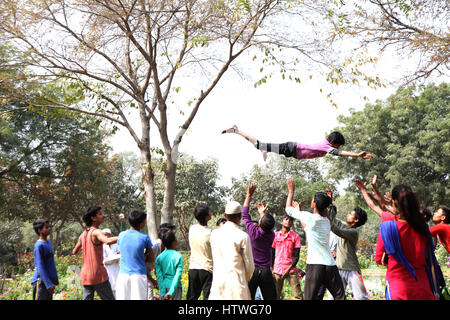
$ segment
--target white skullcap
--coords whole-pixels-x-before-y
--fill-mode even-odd
[[[242,212],[242,208],[240,204],[239,203],[235,201],[230,201],[232,202],[227,203],[225,210],[225,213],[230,215],[234,214],[238,214]]]

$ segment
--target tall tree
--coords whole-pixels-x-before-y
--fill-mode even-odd
[[[434,207],[440,204],[450,203],[450,192],[448,187],[450,162],[450,142],[448,138],[450,134],[450,88],[446,82],[439,85],[431,84],[427,86],[411,87],[400,89],[385,101],[377,101],[373,104],[367,104],[362,111],[354,111],[348,116],[340,116],[339,120],[342,125],[336,129],[343,133],[349,148],[362,148],[375,155],[375,158],[364,162],[351,159],[331,159],[330,173],[335,179],[348,178],[353,179],[357,175],[369,182],[375,173],[379,178],[378,183],[383,191],[390,191],[395,184],[402,183],[409,185],[415,192],[423,205]],[[353,189],[353,182],[349,185]]]
[[[67,223],[77,221],[82,225],[81,216],[84,209],[89,205],[93,203],[101,204],[105,201],[108,190],[105,161],[107,157],[109,148],[104,144],[103,140],[105,135],[95,120],[84,119],[78,115],[74,117],[52,111],[51,115],[26,112],[16,112],[9,118],[7,123],[15,138],[15,144],[9,143],[7,148],[0,149],[0,166],[3,166],[3,161],[14,157],[26,141],[43,146],[42,150],[29,154],[0,178],[0,186],[3,192],[0,200],[0,213],[2,217],[8,219],[20,217],[23,221],[30,221],[39,217],[48,218],[53,228],[54,246],[58,246],[60,232]],[[0,123],[0,129],[5,127]]]
[[[450,40],[448,30],[448,22],[449,2],[437,0],[371,0],[367,1],[340,1],[334,11],[330,12],[334,19],[337,33],[340,37],[352,39],[354,43],[358,43],[357,49],[377,50],[379,56],[385,53],[387,58],[391,60],[393,55],[397,56],[403,70],[398,70],[399,81],[404,86],[410,85],[419,81],[423,81],[434,76],[448,76],[450,53]]]
[[[81,213],[90,202],[102,202],[106,193],[105,161],[109,149],[104,142],[107,132],[100,125],[99,120],[77,113],[73,114],[69,111],[32,107],[50,99],[67,103],[75,103],[84,97],[76,89],[55,84],[46,84],[29,78],[24,67],[27,57],[17,52],[13,47],[2,44],[0,48],[0,58],[2,62],[0,73],[0,214],[3,219],[30,221],[39,217],[45,217],[50,220],[54,231],[54,245],[58,246],[60,232],[68,222],[81,221]]]
[[[0,5],[0,31],[35,58],[34,64],[43,75],[72,80],[87,91],[89,98],[99,101],[94,109],[81,105],[76,106],[50,101],[40,106],[80,111],[106,119],[126,128],[134,140],[140,152],[140,162],[144,184],[149,234],[154,239],[157,235],[157,210],[151,149],[161,144],[165,159],[165,190],[161,214],[163,222],[172,222],[175,205],[176,170],[179,146],[185,133],[190,127],[201,105],[230,68],[236,68],[236,60],[251,48],[259,49],[254,59],[267,66],[278,66],[283,76],[301,82],[301,77],[294,67],[300,62],[306,67],[317,66],[327,75],[329,80],[342,79],[342,66],[331,44],[333,39],[325,29],[315,30],[318,20],[321,27],[326,26],[329,18],[327,6],[335,1],[216,0],[212,1],[200,0],[115,0],[111,1],[97,0],[43,0],[29,1],[3,0]],[[156,127],[160,137],[151,143],[150,124]],[[187,81],[190,87],[182,100],[180,90]],[[265,70],[258,83],[263,83],[272,75]],[[140,123],[134,126],[129,113],[134,111]],[[184,114],[178,124],[173,112]],[[293,51],[284,58],[282,48]],[[350,72],[350,77],[362,77],[358,73]],[[172,101],[180,101],[181,111]],[[337,64],[340,72],[334,72]]]

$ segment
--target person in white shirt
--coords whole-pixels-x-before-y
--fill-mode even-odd
[[[207,204],[205,203],[197,205],[194,211],[194,215],[199,223],[191,226],[189,229],[189,243],[191,251],[190,258],[188,277],[189,284],[186,299],[189,300],[198,300],[203,290],[203,299],[208,300],[212,283],[213,271],[213,264],[210,240],[211,234],[211,229],[206,225],[211,218],[211,212]]]
[[[331,229],[330,218],[328,214],[328,207],[331,203],[331,198],[324,192],[316,192],[312,201],[311,206],[313,213],[299,210],[299,204],[293,200],[295,188],[294,180],[291,177],[288,181],[288,196],[286,202],[286,213],[295,219],[299,220],[305,225],[305,229],[308,246],[306,264],[306,271],[304,295],[304,300],[317,300],[321,299],[318,294],[322,284],[329,290],[335,300],[345,300],[345,292],[341,278],[334,259],[331,253],[329,245],[329,236]]]
[[[213,261],[213,279],[210,293],[209,300],[251,300],[250,291],[248,285],[255,269],[250,239],[247,233],[241,230],[239,226],[242,216],[241,217],[242,206],[234,200],[226,205],[225,213],[226,223],[211,232],[211,245]]]
[[[118,274],[119,274],[120,266],[119,267],[120,253],[119,246],[115,243],[113,244],[103,244],[103,263],[106,269],[108,274],[109,280],[114,296],[116,291],[116,282]],[[113,236],[111,230],[107,228],[102,230],[103,234],[109,238]]]

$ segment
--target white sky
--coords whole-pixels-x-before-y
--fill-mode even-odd
[[[283,80],[279,77],[275,77],[262,86],[254,88],[254,79],[241,79],[231,74],[224,78],[205,100],[180,145],[179,151],[190,154],[199,160],[214,156],[219,162],[220,185],[231,185],[231,177],[240,177],[242,173],[248,173],[253,165],[264,163],[261,153],[238,134],[221,134],[222,130],[230,127],[235,124],[244,131],[265,142],[277,142],[296,141],[306,143],[314,143],[324,138],[326,133],[338,125],[337,116],[341,114],[349,115],[349,108],[362,109],[367,102],[373,102],[377,99],[385,99],[391,94],[395,92],[395,88],[381,89],[376,90],[357,86],[346,88],[334,94],[333,100],[338,103],[338,109],[332,106],[325,96],[331,85],[318,79],[307,80],[299,84],[289,80]],[[111,140],[114,152],[132,151],[138,154],[137,145],[126,130],[120,130]],[[160,146],[158,132],[151,131],[152,146]],[[367,96],[370,100],[364,101],[363,96]],[[319,92],[322,87],[324,93]],[[172,140],[176,131],[171,136]]]
[[[371,75],[379,75],[383,82],[387,84],[387,88],[374,90],[361,81],[361,85],[339,86],[332,85],[312,72],[299,70],[299,75],[302,80],[301,85],[289,80],[282,80],[279,73],[259,87],[254,88],[254,84],[262,75],[259,71],[260,65],[251,61],[252,54],[248,53],[239,57],[237,66],[244,73],[244,78],[230,68],[210,94],[203,102],[187,133],[180,144],[179,151],[193,156],[197,159],[216,158],[219,164],[220,184],[230,186],[232,177],[238,177],[250,171],[253,165],[264,163],[261,153],[242,137],[235,134],[221,134],[222,130],[230,127],[235,124],[244,131],[265,142],[280,142],[293,141],[307,143],[317,142],[338,125],[337,117],[342,114],[349,115],[349,109],[362,110],[366,103],[373,103],[377,100],[384,100],[396,91],[397,87],[387,82],[399,80],[405,72],[413,72],[419,57],[397,57],[392,51],[386,50],[374,66],[368,66],[364,69]],[[169,117],[169,135],[172,142],[189,109],[185,105],[189,95],[198,96],[198,92],[189,93],[189,90],[198,90],[198,84],[195,80],[196,76],[188,74],[188,78],[181,78],[173,87],[180,86],[185,100],[177,107],[173,108]],[[132,151],[138,154],[137,146],[125,129],[121,129],[111,141],[114,152]],[[151,145],[160,147],[159,134],[152,124]],[[338,108],[333,107],[326,96],[329,91],[333,92],[333,100],[338,104]],[[183,109],[186,113],[184,117],[179,116],[179,109]],[[137,118],[134,128],[140,128]],[[438,78],[436,82],[445,81]],[[369,100],[364,100],[365,95]],[[313,78],[309,79],[311,73]]]

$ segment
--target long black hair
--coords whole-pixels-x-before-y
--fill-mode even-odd
[[[412,227],[416,231],[420,234],[424,236],[428,236],[429,232],[428,227],[423,216],[420,211],[420,206],[418,201],[416,197],[411,188],[403,184],[399,184],[394,187],[391,193],[392,195],[392,199],[397,201],[399,210],[403,215],[405,219]]]

